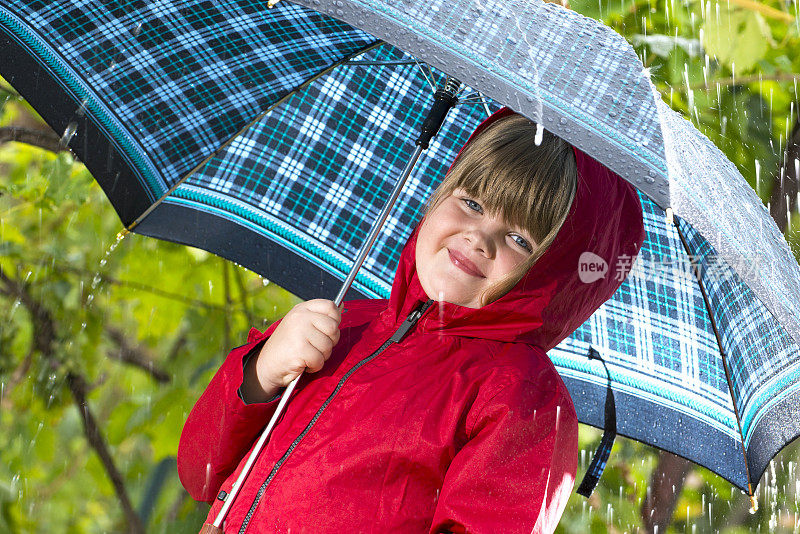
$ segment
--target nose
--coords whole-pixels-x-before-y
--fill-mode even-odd
[[[493,258],[495,253],[496,248],[494,243],[488,233],[479,228],[468,228],[465,234],[466,239],[472,248],[488,258]]]

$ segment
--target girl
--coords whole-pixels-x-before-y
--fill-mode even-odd
[[[389,300],[349,301],[343,314],[327,299],[302,302],[264,333],[252,329],[247,344],[232,351],[190,413],[179,443],[178,468],[181,481],[195,499],[213,503],[208,522],[213,521],[255,440],[275,409],[281,392],[303,369],[307,370],[229,511],[225,532],[553,532],[573,488],[577,464],[578,422],[569,394],[546,353],[584,322],[620,286],[644,238],[641,207],[635,189],[601,165],[549,132],[535,145],[536,125],[505,107],[484,121],[472,134],[429,203],[428,212],[404,248]],[[586,284],[579,278],[579,258],[585,251],[601,257],[609,267],[604,276]]]

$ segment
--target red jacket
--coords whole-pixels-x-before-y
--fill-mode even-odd
[[[509,293],[480,310],[445,303],[431,304],[402,340],[386,343],[414,309],[428,300],[417,279],[414,261],[415,232],[403,251],[389,300],[349,301],[342,318],[340,340],[321,372],[304,374],[228,514],[224,532],[348,532],[429,532],[548,533],[554,531],[573,487],[577,467],[578,423],[570,395],[546,353],[581,324],[618,288],[644,237],[641,208],[634,188],[576,149],[579,171],[578,190],[567,220],[552,246]],[[246,406],[237,393],[243,378],[243,358],[259,348],[274,326],[264,333],[253,329],[246,344],[232,351],[190,413],[179,442],[178,469],[182,483],[195,499],[212,503],[208,521],[212,522],[223,502],[215,499],[220,490],[229,491],[250,449],[276,407],[278,400]],[[579,280],[578,257],[587,250],[608,262],[608,275],[588,284]],[[480,128],[508,112],[505,108],[485,121]]]

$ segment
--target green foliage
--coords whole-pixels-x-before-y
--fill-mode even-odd
[[[750,11],[733,9],[720,4],[719,16],[709,16],[705,20],[703,45],[707,54],[715,57],[718,62],[733,70],[736,66],[739,72],[750,72],[765,55],[769,48],[771,37],[771,30],[760,13]]]
[[[86,439],[81,419],[66,384],[67,372],[79,373],[90,383],[89,404],[136,508],[145,500],[146,483],[162,460],[174,462],[179,436],[188,412],[231,346],[243,342],[251,325],[262,329],[285,313],[298,299],[250,272],[203,251],[130,234],[114,248],[121,223],[91,175],[67,153],[55,155],[27,145],[8,143],[0,146],[0,266],[9,277],[24,283],[27,291],[50,315],[55,328],[51,358],[45,358],[33,340],[42,337],[24,303],[0,295],[0,445],[0,532],[121,532],[125,523],[109,475]],[[202,524],[208,506],[193,502],[181,487],[173,465],[147,512],[152,532],[196,532]],[[138,349],[169,377],[169,383],[158,383],[149,373],[116,360],[120,350],[108,329],[119,330],[129,345]],[[7,122],[31,111],[20,99],[8,98],[0,114]],[[232,281],[240,276],[245,295],[231,282],[226,300],[222,269],[229,268]],[[256,325],[248,324],[247,315],[256,319]]]

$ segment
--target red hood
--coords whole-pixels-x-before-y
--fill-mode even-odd
[[[479,309],[468,308],[449,303],[439,303],[438,312],[429,313],[419,326],[427,330],[438,330],[443,334],[528,343],[548,351],[562,341],[591,316],[620,286],[643,242],[644,229],[641,205],[635,188],[588,155],[573,147],[578,169],[577,191],[568,216],[551,246],[512,290],[496,301]],[[395,318],[404,316],[420,302],[428,299],[418,280],[415,265],[415,243],[420,224],[415,230],[402,252],[388,307]],[[587,284],[579,278],[579,259],[584,252],[590,252],[606,261],[607,269],[604,276]],[[492,122],[514,112],[508,108],[503,108],[479,124],[464,146]]]

